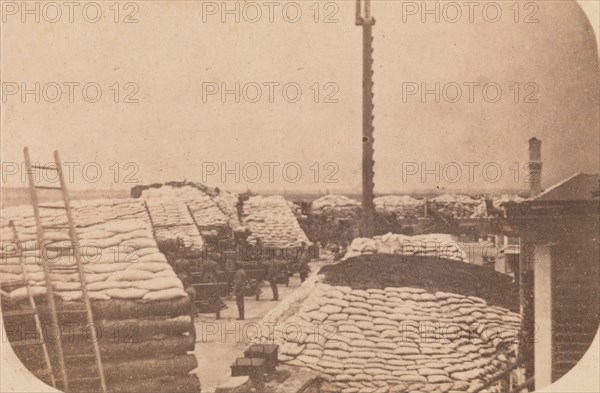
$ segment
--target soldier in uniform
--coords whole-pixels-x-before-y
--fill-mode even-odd
[[[237,262],[236,267],[237,269],[234,274],[234,291],[239,315],[238,320],[244,320],[244,293],[246,277],[246,274],[241,263]]]
[[[344,254],[343,249],[342,251],[342,246],[338,244],[334,246],[334,261],[336,262],[340,261]]]
[[[269,282],[272,290],[273,296],[273,301],[278,301],[278,290],[277,283],[279,275],[279,267],[276,260],[273,260],[269,262],[267,273],[267,279]]]
[[[203,282],[206,283],[216,283],[217,281],[217,273],[219,269],[219,264],[215,261],[209,258],[204,264],[203,269]]]
[[[299,256],[298,265],[298,269],[300,277],[302,284],[306,279],[310,271],[310,269],[308,263],[310,258],[306,243],[302,242],[301,254]]]
[[[189,261],[181,258],[176,260],[174,269],[177,276],[183,284],[185,291],[190,299],[192,305],[191,314],[193,318],[197,315],[197,311],[195,301],[197,295],[196,291],[192,285],[192,281],[191,268]]]

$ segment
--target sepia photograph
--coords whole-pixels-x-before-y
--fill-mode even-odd
[[[600,0],[0,0],[0,393],[600,393]]]

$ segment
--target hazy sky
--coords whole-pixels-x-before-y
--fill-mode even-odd
[[[181,1],[124,3],[98,2],[102,17],[93,24],[97,8],[73,9],[73,22],[69,21],[69,9],[41,9],[39,23],[19,9],[3,10],[2,53],[2,79],[5,96],[2,111],[2,139],[3,185],[21,186],[22,146],[30,146],[34,160],[45,162],[58,147],[64,161],[72,163],[73,188],[128,188],[133,180],[146,183],[186,179],[230,189],[360,190],[362,47],[361,29],[354,25],[354,1],[305,1],[274,3],[272,24],[266,2],[240,2],[238,16],[224,13],[222,2]],[[514,2],[481,2],[475,9],[451,7],[447,2],[426,2],[432,9],[438,4],[440,21],[420,7],[422,2],[375,1],[372,7],[375,18],[375,130],[376,192],[440,188],[526,188],[527,140],[534,135],[543,140],[544,182],[545,187],[578,171],[599,172],[599,70],[595,31],[576,2],[564,1]],[[598,2],[582,2],[598,27]],[[234,93],[223,96],[213,89],[233,89],[240,83],[239,104]],[[40,103],[34,94],[20,95],[23,87],[34,91],[36,82],[40,83]],[[435,93],[420,95],[423,88],[434,90],[439,83],[439,103]],[[94,104],[95,86],[100,86],[103,95]],[[63,94],[54,104],[57,85]],[[69,86],[73,86],[73,102],[69,102]],[[131,13],[134,23],[122,23]],[[223,169],[230,170],[223,182]],[[86,97],[81,90],[88,83]]]

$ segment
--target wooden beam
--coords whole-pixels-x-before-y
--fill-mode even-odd
[[[121,382],[138,380],[140,376],[149,376],[156,378],[167,376],[181,376],[188,375],[190,371],[197,367],[197,359],[193,354],[176,356],[169,358],[158,358],[156,353],[153,358],[138,359],[132,360],[113,360],[107,359],[104,363],[104,369],[107,382]],[[96,375],[95,364],[91,362],[84,363],[79,361],[79,363],[68,366],[69,374],[73,377],[82,377]]]
[[[551,294],[552,276],[551,247],[543,243],[543,245],[537,245],[536,250],[534,263],[534,309],[535,341],[534,345],[535,373],[535,383],[536,389],[544,388],[552,383],[552,302]]]

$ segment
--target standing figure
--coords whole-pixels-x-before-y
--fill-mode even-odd
[[[192,285],[192,281],[191,268],[189,261],[185,259],[179,259],[175,261],[175,267],[174,269],[177,276],[182,283],[185,291],[189,298],[191,303],[191,311],[190,311],[192,318],[196,316],[198,312],[195,301],[197,294],[195,289]]]
[[[246,274],[241,263],[237,262],[236,267],[237,269],[234,274],[234,289],[239,316],[237,319],[240,320],[244,320],[244,293],[246,277]]]
[[[211,259],[208,259],[205,263],[204,261],[203,270],[203,282],[206,283],[216,283],[217,281],[217,273],[219,269],[219,266],[217,262]]]
[[[298,265],[298,269],[300,277],[302,284],[306,279],[310,271],[310,268],[308,264],[310,258],[306,243],[302,242],[301,254],[299,256]]]
[[[278,301],[278,290],[277,283],[279,275],[279,267],[276,260],[271,260],[268,267],[267,274],[267,278],[270,284],[272,290],[273,296],[273,301]]]
[[[341,260],[345,253],[343,249],[342,245],[338,244],[334,246],[334,261],[337,262]]]

